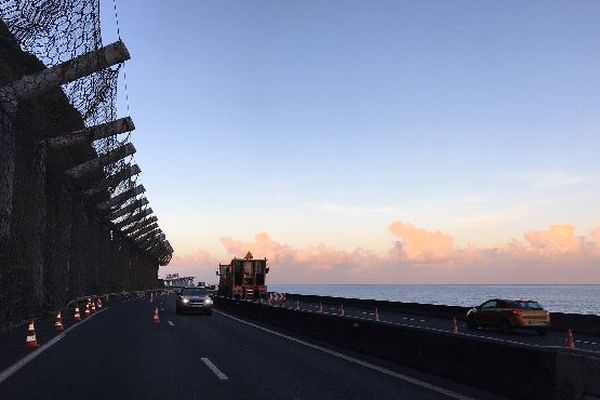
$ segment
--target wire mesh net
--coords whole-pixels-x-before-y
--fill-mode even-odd
[[[125,65],[104,68],[63,85],[61,90],[51,90],[19,105],[19,113],[10,116],[0,104],[0,161],[8,159],[2,155],[7,151],[14,160],[6,167],[0,162],[2,177],[14,182],[14,196],[5,198],[0,194],[0,237],[6,224],[11,235],[8,240],[0,240],[0,325],[5,321],[16,320],[30,312],[38,311],[48,304],[60,304],[67,296],[108,288],[122,288],[148,285],[155,281],[157,270],[156,259],[164,266],[170,261],[172,251],[164,252],[166,244],[147,250],[154,241],[136,249],[128,241],[113,241],[113,232],[107,235],[105,217],[99,219],[88,212],[80,194],[74,187],[46,171],[48,155],[38,149],[27,154],[22,153],[41,136],[62,134],[97,125],[117,119],[117,100],[120,73]],[[0,44],[0,88],[27,75],[103,48],[99,0],[0,0],[0,39],[8,41]],[[118,136],[111,136],[92,142],[93,149],[87,145],[68,152],[59,161],[64,167],[76,165],[119,148],[130,140],[130,131]],[[134,164],[131,155],[104,167],[92,188]],[[102,189],[104,195],[114,197],[140,184],[136,174]],[[148,208],[145,203],[115,220],[119,223]],[[140,260],[138,250],[143,250],[156,258]],[[13,53],[3,52],[14,39],[17,43]],[[18,126],[20,138],[15,138],[15,129],[3,129],[10,125]],[[135,197],[125,201],[122,207],[134,204]],[[0,189],[9,185],[0,178]],[[31,133],[31,141],[23,137]],[[33,57],[23,55],[19,48]],[[11,35],[5,34],[4,24]],[[0,95],[0,103],[6,100]],[[20,151],[20,158],[14,157]]]

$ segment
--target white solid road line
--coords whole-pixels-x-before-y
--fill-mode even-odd
[[[213,310],[217,313],[241,323],[272,334],[330,355],[362,366],[381,373],[407,382],[426,389],[439,393],[458,400],[475,400],[475,399],[429,383],[391,370],[329,349],[281,333],[261,326],[238,318],[218,310]]]
[[[172,328],[174,325],[175,324],[171,321],[167,321],[167,322]]]
[[[42,353],[52,346],[57,343],[65,337],[67,333],[68,333],[75,328],[82,325],[88,321],[95,316],[103,312],[109,308],[105,308],[92,315],[73,325],[56,336],[46,343],[42,345],[36,350],[19,360],[9,367],[0,373],[0,384],[2,383],[12,375],[30,362]]]
[[[213,364],[210,360],[210,359],[202,357],[201,359],[204,364],[221,380],[228,380],[228,377]]]

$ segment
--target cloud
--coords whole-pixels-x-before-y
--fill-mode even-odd
[[[521,237],[511,240],[503,246],[492,248],[482,248],[472,244],[460,247],[456,246],[453,237],[447,233],[420,228],[403,221],[394,221],[387,227],[391,234],[390,247],[386,255],[381,255],[369,249],[340,250],[324,243],[303,247],[297,247],[275,240],[266,232],[258,233],[251,241],[244,241],[230,237],[221,237],[221,243],[231,257],[243,257],[249,250],[257,257],[267,257],[271,268],[269,283],[358,283],[592,283],[600,283],[600,225],[586,236],[577,234],[574,225],[551,225],[547,229],[526,231]],[[205,251],[199,250],[195,254],[185,257],[175,257],[172,263],[175,272],[188,271],[198,271],[202,274],[210,274],[214,281],[214,267],[219,262]]]
[[[567,188],[571,188],[580,185],[589,181],[589,177],[577,175],[561,171],[525,171],[521,172],[513,173],[509,175],[527,184],[531,189],[541,191],[559,190]]]
[[[171,273],[178,273],[182,276],[193,276],[198,277],[198,280],[203,281],[212,280],[215,275],[216,268],[218,264],[217,258],[215,258],[206,251],[198,248],[194,253],[181,256],[176,253],[168,266],[160,269],[161,276]]]
[[[579,253],[585,249],[586,242],[584,237],[575,236],[575,227],[571,225],[552,225],[549,229],[540,231],[532,231],[525,233],[525,243],[529,251],[545,256],[556,256],[571,253]]]
[[[291,246],[274,240],[266,233],[262,232],[255,236],[254,241],[244,242],[228,237],[222,237],[221,242],[230,255],[240,257],[250,251],[257,257],[266,257],[277,279],[299,282],[314,282],[323,279],[330,280],[336,277],[343,278],[356,271],[366,271],[372,266],[381,262],[381,258],[371,251],[360,248],[350,251],[339,250],[322,243],[317,245],[300,248],[295,248]]]
[[[450,236],[438,231],[434,232],[415,227],[409,223],[398,221],[390,223],[389,230],[394,236],[399,237],[401,241],[396,242],[394,246],[390,251],[390,255],[396,258],[417,263],[446,262],[450,261],[455,252],[454,245],[454,239]]]

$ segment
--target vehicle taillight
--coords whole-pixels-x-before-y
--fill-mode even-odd
[[[512,311],[512,315],[518,317],[520,317],[522,314],[523,313],[519,310],[513,309]]]

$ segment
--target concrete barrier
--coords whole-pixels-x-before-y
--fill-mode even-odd
[[[302,301],[315,302],[319,302],[326,304],[338,305],[342,304],[353,307],[371,309],[378,307],[379,311],[387,311],[446,319],[451,319],[455,317],[459,320],[464,320],[469,307],[402,302],[349,298],[326,296],[291,294],[287,294],[288,301],[299,299]],[[562,331],[570,329],[576,333],[589,334],[600,334],[600,316],[588,314],[577,314],[555,312],[551,314],[551,330]]]
[[[398,326],[372,321],[365,321],[330,315],[217,297],[216,306],[226,312],[264,322],[305,336],[309,336],[372,356],[450,378],[454,380],[520,399],[537,399],[560,400],[584,398],[582,393],[600,395],[596,384],[588,382],[594,376],[584,377],[574,371],[584,368],[590,371],[597,371],[600,366],[600,359],[574,356],[580,352],[565,353],[556,349],[536,348],[515,344],[488,341],[467,335]]]

